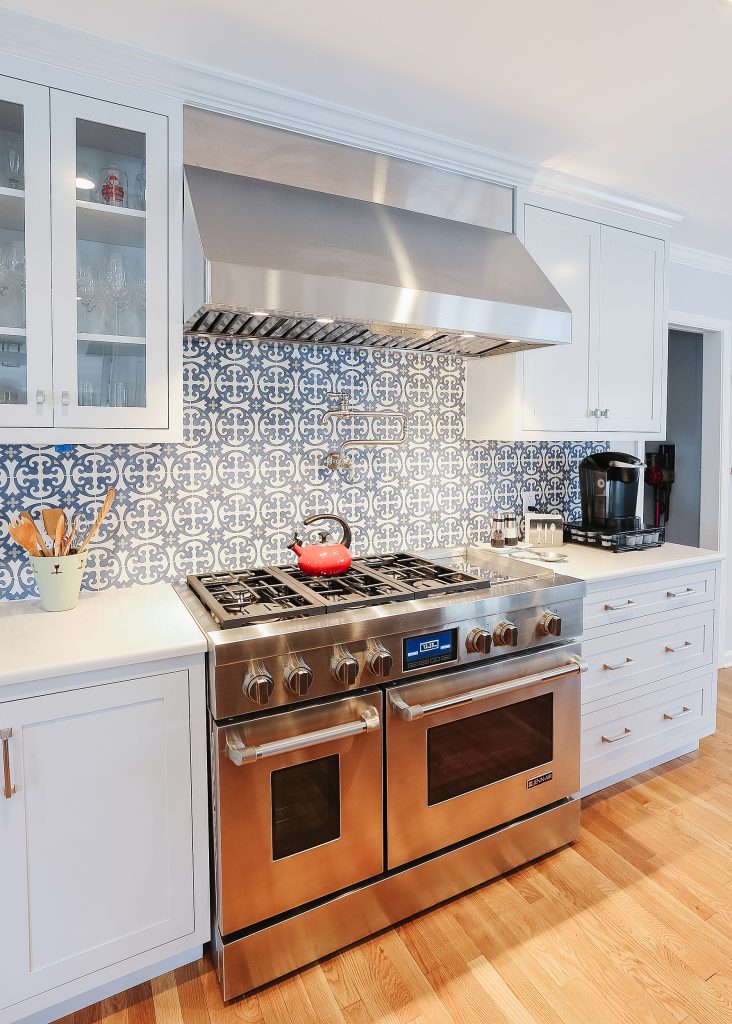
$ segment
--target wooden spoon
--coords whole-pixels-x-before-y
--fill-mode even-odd
[[[54,537],[54,554],[57,558],[61,556],[63,542],[66,530],[66,521],[65,514],[62,512],[60,517],[58,518]]]
[[[27,552],[35,557],[39,555],[39,549],[34,529],[31,523],[24,519],[20,519],[9,524],[8,529],[10,535],[17,544],[24,548]]]
[[[114,487],[110,487],[105,497],[104,501],[96,518],[83,542],[77,549],[77,554],[82,553],[95,533],[96,533],[110,509],[115,496],[116,492]]]
[[[30,523],[33,529],[39,550],[39,554],[43,556],[51,556],[51,552],[46,547],[44,539],[31,514],[27,509],[21,515],[22,519]]]
[[[55,539],[58,523],[61,518],[65,518],[65,514],[63,510],[59,508],[46,508],[42,510],[42,518],[44,527],[50,539]]]

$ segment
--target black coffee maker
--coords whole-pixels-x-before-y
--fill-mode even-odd
[[[640,529],[642,524],[636,513],[640,474],[644,467],[640,459],[628,454],[616,452],[600,452],[583,459],[579,467],[582,516],[582,524],[585,528],[605,531],[609,533]]]

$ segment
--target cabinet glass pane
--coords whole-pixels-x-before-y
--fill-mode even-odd
[[[271,777],[272,807],[272,833],[273,859],[277,860],[332,841],[340,837],[340,773],[339,755],[330,756],[287,767],[273,772]]]
[[[553,693],[543,695],[435,727],[428,731],[427,755],[428,765],[428,804],[432,805],[486,786],[547,763],[553,759]]]
[[[24,114],[22,105],[0,100],[0,328],[22,329],[26,324],[26,295],[24,211],[24,153],[23,146]]]
[[[25,404],[27,400],[27,349],[25,339],[17,336],[8,336],[0,334],[0,405],[12,405]]]
[[[143,133],[77,118],[77,167],[76,171],[77,221],[77,329],[81,335],[101,335],[143,339],[146,335],[146,139]]]
[[[78,375],[78,405],[83,406],[95,406],[121,408],[146,407],[146,346],[141,344],[86,340],[79,339],[77,343]]]

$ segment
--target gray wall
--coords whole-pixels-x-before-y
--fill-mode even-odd
[[[671,492],[670,519],[666,535],[666,541],[693,546],[699,546],[701,479],[703,345],[701,336],[693,333],[671,330],[669,334],[668,365],[668,400],[666,442],[676,444],[676,479]],[[646,521],[652,522],[653,506],[650,488],[646,488]],[[658,445],[649,444],[646,451],[657,451]]]

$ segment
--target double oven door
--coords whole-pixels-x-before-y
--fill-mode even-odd
[[[228,725],[212,725],[212,754],[217,923],[222,937],[382,873],[384,868],[383,821],[383,696],[378,691]]]
[[[579,790],[580,678],[579,645],[567,646],[396,686],[387,692],[387,834],[388,868],[392,869],[508,822],[568,796]]]

